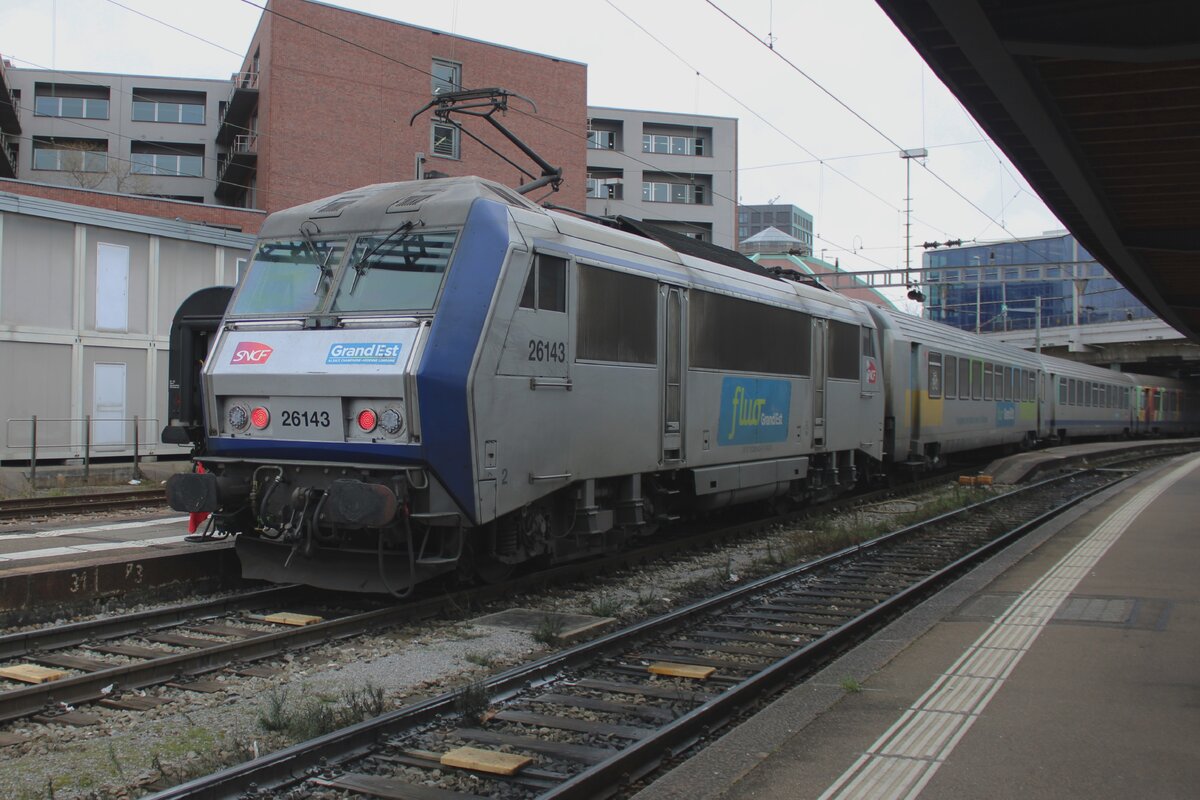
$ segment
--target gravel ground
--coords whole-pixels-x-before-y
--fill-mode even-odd
[[[263,663],[281,669],[278,675],[263,679],[219,674],[227,688],[211,694],[157,687],[148,692],[174,701],[145,712],[124,712],[89,706],[83,711],[101,717],[99,725],[83,728],[22,722],[3,727],[0,732],[26,737],[23,743],[0,749],[0,797],[15,800],[53,800],[131,798],[312,737],[311,725],[324,724],[354,710],[376,713],[457,687],[545,652],[547,648],[528,633],[461,622],[439,621],[385,631]],[[790,527],[777,526],[757,536],[701,552],[682,552],[672,559],[596,579],[587,585],[560,589],[482,609],[481,616],[507,606],[614,617],[625,623],[639,619],[848,543],[847,537],[899,522],[918,507],[934,508],[948,500],[982,499],[986,490],[963,493],[947,486],[917,498],[886,502]]]

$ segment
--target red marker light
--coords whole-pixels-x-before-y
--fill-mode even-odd
[[[374,430],[377,425],[377,416],[374,410],[368,408],[360,411],[357,417],[357,421],[358,425],[362,431],[368,433]]]
[[[251,413],[251,422],[254,427],[261,430],[267,427],[270,422],[270,412],[264,407],[260,406],[254,408]]]

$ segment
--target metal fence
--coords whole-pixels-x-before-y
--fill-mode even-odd
[[[5,445],[8,451],[27,452],[30,466],[30,481],[35,480],[38,460],[82,457],[85,480],[90,477],[92,458],[131,455],[134,477],[141,478],[140,461],[149,442],[153,446],[158,425],[158,419],[135,416],[128,418],[94,418],[91,414],[81,418],[55,418],[34,416],[27,418],[7,419],[5,429]]]

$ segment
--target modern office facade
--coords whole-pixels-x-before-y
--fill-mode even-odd
[[[923,256],[922,274],[926,291],[925,317],[969,331],[994,332],[1032,329],[1037,326],[1035,308],[1040,301],[1042,328],[1156,318],[1152,312],[1117,281],[1067,232],[1026,239],[984,243],[927,251]]]
[[[410,117],[441,92],[499,86],[533,100],[537,112],[517,99],[501,121],[549,163],[564,169],[558,204],[580,208],[585,204],[586,65],[426,29],[309,0],[269,0],[239,71],[228,81],[4,68],[0,77],[0,177],[35,183],[273,211],[367,184],[446,176],[477,175],[515,186],[528,180],[472,136],[538,176],[540,170],[509,141],[482,120],[465,117],[438,118],[427,112],[409,124]]]
[[[6,141],[7,164],[0,163],[0,176],[60,186],[134,194],[213,204],[219,162],[215,139],[218,121],[228,89],[225,81],[13,68],[8,67],[4,79],[16,115],[17,129]]]
[[[813,251],[813,237],[814,221],[812,215],[797,206],[780,204],[767,204],[763,205],[738,205],[738,239],[740,243],[772,227],[795,239],[804,255],[811,255]]]
[[[660,225],[675,232],[732,249],[736,247],[735,225],[737,186],[737,120],[733,118],[589,106],[587,134],[587,213],[598,216],[626,216]]]

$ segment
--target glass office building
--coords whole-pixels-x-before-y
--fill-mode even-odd
[[[926,292],[925,317],[969,331],[998,332],[1035,328],[1036,298],[1041,297],[1042,328],[1153,318],[1157,316],[1111,276],[1070,234],[1055,234],[1030,239],[955,247],[926,252],[923,256],[923,274]]]

